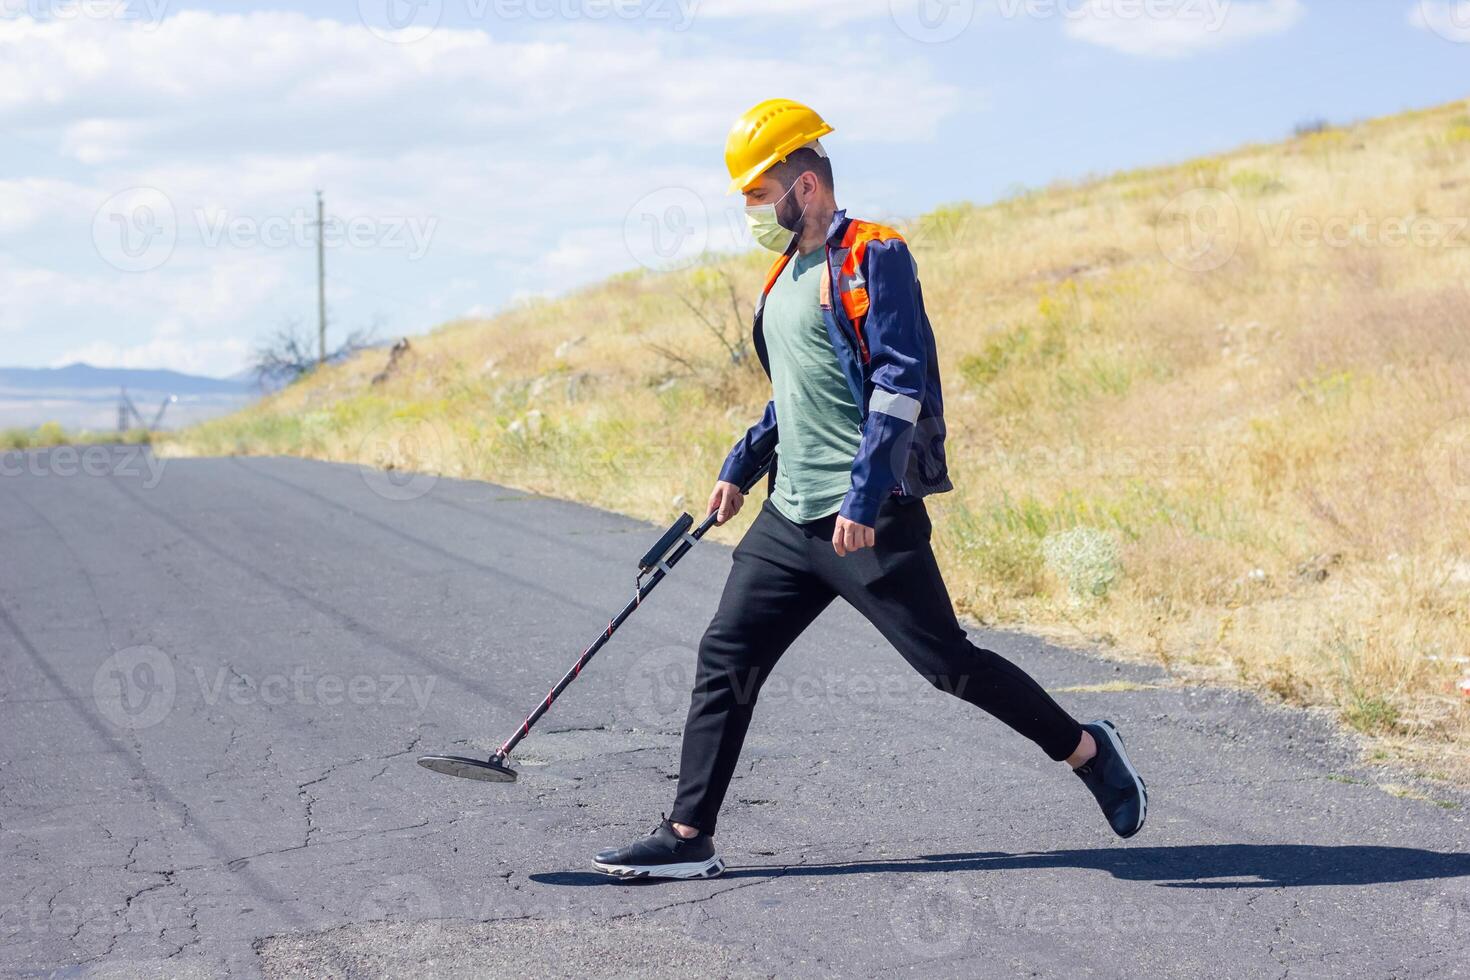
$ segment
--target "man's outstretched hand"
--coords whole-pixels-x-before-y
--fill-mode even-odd
[[[707,513],[713,513],[718,511],[717,524],[721,526],[737,515],[743,504],[744,495],[738,486],[730,482],[720,481],[715,486],[710,498]]]
[[[839,557],[867,548],[873,547],[875,540],[874,528],[859,524],[839,515],[836,521],[832,542],[835,551]]]

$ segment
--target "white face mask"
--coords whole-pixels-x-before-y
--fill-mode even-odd
[[[796,232],[781,225],[777,216],[777,205],[795,189],[795,183],[774,203],[748,206],[744,209],[748,224],[755,240],[764,247],[774,252],[783,253],[787,251],[796,236]],[[805,205],[797,220],[798,227],[807,210]]]

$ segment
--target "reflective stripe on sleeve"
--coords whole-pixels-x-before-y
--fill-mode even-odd
[[[875,388],[870,399],[869,408],[870,412],[878,412],[914,424],[920,415],[921,403],[912,397],[888,391],[881,388]]]

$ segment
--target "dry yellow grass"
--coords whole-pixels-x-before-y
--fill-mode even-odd
[[[1376,753],[1459,779],[1470,773],[1470,710],[1456,685],[1470,670],[1470,194],[1470,106],[1460,103],[1207,159],[1039,191],[986,207],[946,207],[909,226],[940,347],[956,492],[933,500],[937,549],[959,609],[978,619],[1103,643],[1117,656],[1160,662],[1177,676],[1247,684],[1295,704],[1325,705],[1377,741]],[[304,382],[244,413],[182,433],[168,452],[283,453],[439,470],[569,497],[658,521],[701,504],[728,445],[758,413],[769,391],[752,357],[735,364],[716,334],[738,345],[766,259],[745,254],[680,273],[633,275],[486,320],[451,323],[421,340],[390,381],[370,385],[386,355],[377,351]],[[754,508],[719,536],[735,541]],[[729,278],[742,305],[737,317],[725,286]]]

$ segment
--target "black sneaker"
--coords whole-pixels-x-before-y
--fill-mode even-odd
[[[659,878],[690,879],[715,878],[726,869],[723,860],[715,854],[712,836],[702,833],[691,839],[681,838],[673,829],[671,820],[665,818],[650,835],[622,848],[601,851],[595,856],[593,864],[596,871],[622,878]]]
[[[1081,726],[1092,735],[1097,745],[1097,755],[1086,764],[1074,770],[1097,800],[1112,829],[1122,838],[1131,838],[1144,826],[1147,808],[1147,787],[1129,759],[1117,730],[1110,721],[1102,720]]]

